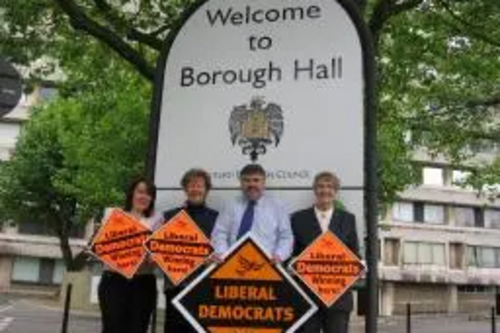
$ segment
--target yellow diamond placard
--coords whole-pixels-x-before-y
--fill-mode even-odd
[[[113,209],[110,215],[105,221],[94,238],[91,245],[91,250],[94,255],[105,264],[115,271],[130,279],[134,276],[140,266],[143,262],[147,254],[144,248],[144,243],[151,233],[150,229],[140,221],[134,217],[119,209]]]
[[[296,258],[291,262],[290,268],[317,296],[328,307],[334,304],[362,275],[364,271],[364,266],[357,256],[336,236],[330,231],[324,233],[320,236]]]
[[[186,212],[183,210],[177,214],[162,227],[155,232],[147,241],[145,245],[152,258],[172,282],[174,285],[178,285],[189,276],[196,271],[198,267],[204,263],[213,250],[209,240],[202,231]]]

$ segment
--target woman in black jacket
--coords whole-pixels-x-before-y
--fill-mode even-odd
[[[201,169],[191,169],[185,173],[181,181],[181,185],[186,195],[186,201],[183,206],[168,211],[164,213],[164,219],[166,223],[183,209],[188,214],[202,231],[209,240],[210,238],[218,212],[206,206],[206,198],[211,187],[211,179],[209,174],[205,171]],[[175,333],[179,332],[184,333],[197,332],[184,318],[171,302],[177,295],[189,282],[185,281],[176,287],[170,284],[166,278],[165,286],[166,310],[165,327],[164,325],[165,333]],[[204,269],[200,268],[196,272],[192,274],[188,280],[191,281]]]

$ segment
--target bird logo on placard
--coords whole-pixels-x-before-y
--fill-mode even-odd
[[[284,121],[283,112],[280,106],[275,103],[265,103],[264,98],[260,97],[253,97],[249,106],[245,104],[234,107],[230,115],[229,124],[229,128],[231,139],[233,146],[237,144],[240,146],[244,155],[249,155],[252,162],[256,162],[259,155],[264,155],[267,151],[267,146],[273,144],[276,148],[279,144],[284,133]]]
[[[254,271],[256,272],[261,270],[265,265],[265,263],[260,263],[253,261],[249,260],[243,256],[239,256],[238,259],[239,267],[240,268],[236,269],[236,272],[239,276],[243,277],[248,273]]]

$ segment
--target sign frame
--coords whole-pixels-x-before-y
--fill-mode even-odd
[[[291,260],[288,266],[290,271],[298,278],[302,281],[307,288],[320,300],[328,307],[331,307],[337,301],[357,283],[362,277],[366,269],[365,265],[362,262],[355,253],[354,253],[341,241],[339,237],[334,234],[331,230],[326,231],[328,232],[323,233],[319,236],[307,247],[297,256]],[[318,294],[316,290],[311,287],[309,283],[298,274],[293,265],[298,261],[300,257],[308,251],[318,241],[326,235],[324,234],[329,234],[337,241],[342,244],[351,255],[358,258],[360,266],[364,267],[361,269],[357,279],[353,281],[346,287],[345,291],[335,298],[330,302],[325,302],[322,297]]]
[[[156,232],[160,231],[163,227],[167,226],[170,222],[179,216],[185,216],[192,222],[194,226],[203,236],[207,240],[209,245],[211,249],[210,253],[212,254],[214,251],[213,247],[210,243],[210,239],[206,237],[206,236],[196,223],[183,208],[161,227],[152,233],[152,234],[146,241],[144,245],[146,251],[151,257],[155,263],[158,268],[164,273],[171,283],[175,286],[179,286],[195,272],[202,266],[206,263],[208,257],[204,260],[195,266],[190,273],[186,275],[175,283],[156,261],[153,257],[153,254],[146,245],[152,238]]]
[[[378,261],[377,257],[378,251],[378,202],[377,198],[379,182],[377,174],[378,163],[377,142],[377,106],[375,50],[372,36],[357,4],[351,0],[330,0],[336,2],[343,8],[357,30],[362,50],[362,69],[364,81],[364,167],[364,184],[363,189],[364,212],[366,231],[365,243],[366,243],[365,251],[367,275],[366,282],[367,291],[366,332],[377,333],[378,301]],[[197,0],[185,11],[166,37],[164,47],[159,56],[156,67],[154,81],[154,92],[152,101],[149,128],[149,147],[146,160],[146,174],[148,178],[154,179],[156,164],[159,132],[162,104],[162,97],[164,86],[165,71],[171,47],[183,26],[197,10],[210,0]],[[272,188],[276,190],[310,190],[311,186],[306,188]],[[178,188],[158,188],[158,190],[182,190]],[[341,190],[357,190],[352,188],[341,188]],[[232,190],[226,187],[221,190]]]
[[[206,332],[205,330],[196,320],[180,303],[180,299],[184,297],[196,285],[213,271],[221,264],[212,264],[197,277],[173,299],[172,303],[190,324],[199,332]],[[293,333],[298,329],[317,312],[318,308],[316,304],[290,275],[283,266],[282,264],[276,264],[275,267],[282,275],[311,307],[301,318],[294,323],[287,333]],[[249,239],[254,242],[261,251],[266,255],[268,259],[271,257],[268,252],[255,237],[253,237],[251,233],[248,233],[242,237],[230,247],[222,257],[224,260],[236,250],[243,243]]]

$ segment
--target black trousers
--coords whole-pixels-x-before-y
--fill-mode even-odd
[[[164,326],[164,333],[196,333],[196,331],[190,323],[186,321],[182,315],[172,303],[172,301],[180,292],[184,288],[184,286],[170,288],[165,290],[166,306],[166,310]]]
[[[104,272],[98,288],[98,295],[101,312],[102,328],[102,333],[147,333],[151,316],[156,304],[157,291],[156,286],[156,279],[154,275],[138,275],[129,280],[116,273],[110,272]]]
[[[299,333],[348,333],[349,327],[350,312],[345,311],[341,311],[320,307],[316,313],[296,332]]]

